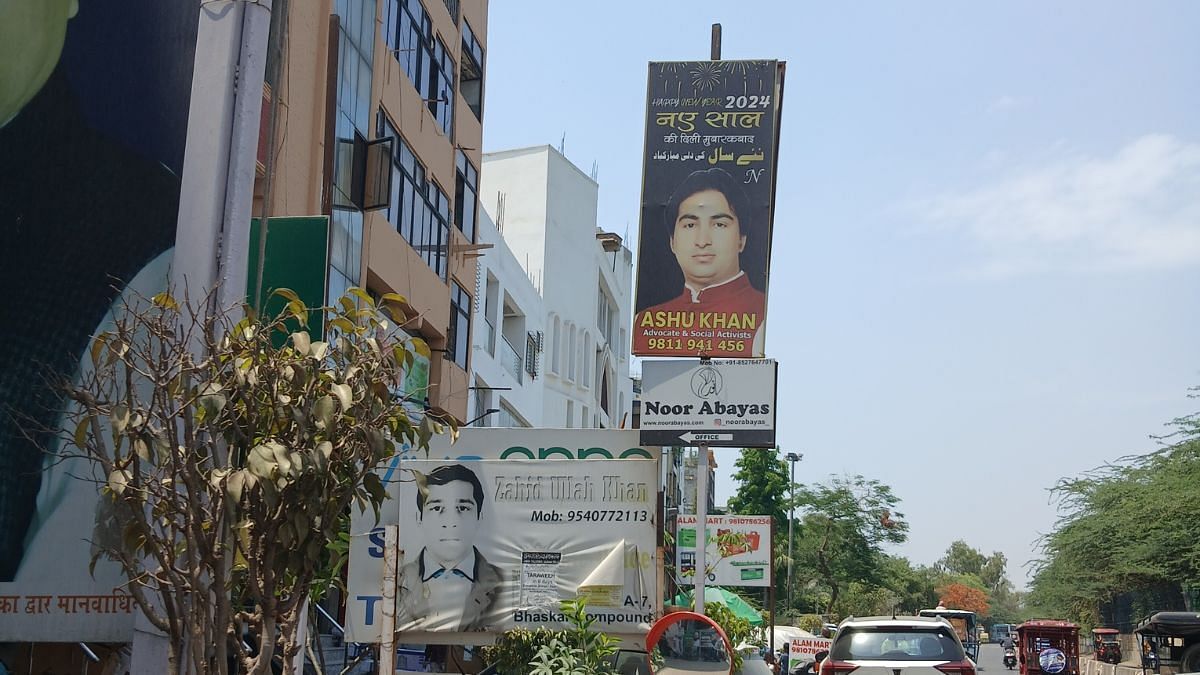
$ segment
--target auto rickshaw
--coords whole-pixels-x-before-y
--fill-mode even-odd
[[[1120,663],[1122,659],[1121,646],[1118,639],[1119,631],[1113,628],[1095,628],[1092,632],[1092,636],[1095,659],[1099,661],[1114,664]]]
[[[1070,622],[1051,620],[1033,620],[1021,624],[1016,627],[1018,659],[1021,675],[1079,675],[1079,626]]]

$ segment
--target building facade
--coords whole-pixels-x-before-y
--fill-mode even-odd
[[[277,35],[264,91],[263,138],[260,142],[255,214],[270,217],[323,214],[329,217],[326,301],[334,301],[353,285],[377,296],[394,292],[404,297],[405,332],[425,340],[431,350],[420,385],[405,393],[426,408],[466,422],[469,405],[470,319],[476,292],[478,186],[482,144],[483,90],[486,58],[487,0],[277,0],[275,4]]]
[[[480,185],[481,206],[496,224],[507,246],[542,299],[544,313],[539,376],[543,378],[541,427],[630,428],[633,393],[630,377],[629,332],[631,317],[632,255],[619,236],[597,227],[598,184],[550,146],[538,146],[485,154]]]
[[[472,319],[471,421],[473,426],[490,427],[543,427],[544,365],[542,357],[545,340],[545,313],[542,298],[524,269],[508,247],[495,224],[485,210],[480,209],[478,242],[493,245],[477,261],[478,278],[475,309]]]

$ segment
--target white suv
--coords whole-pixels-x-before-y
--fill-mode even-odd
[[[976,666],[966,655],[954,628],[941,617],[868,617],[847,619],[840,624],[828,655],[820,665],[820,675],[966,675],[976,675]]]

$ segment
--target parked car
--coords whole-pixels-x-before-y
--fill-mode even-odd
[[[875,617],[846,619],[839,626],[828,653],[821,662],[820,675],[953,675],[976,675],[976,664],[968,658],[956,632],[949,622],[940,617],[906,617]]]

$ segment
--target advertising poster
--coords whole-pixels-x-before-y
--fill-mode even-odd
[[[805,637],[791,640],[789,647],[789,663],[809,663],[815,661],[815,656],[818,652],[829,651],[832,641],[831,639],[818,637]]]
[[[766,587],[771,586],[771,516],[708,515],[707,519],[706,554],[707,584],[721,586]],[[681,514],[677,516],[677,554],[679,562],[678,577],[682,585],[694,585],[697,559],[698,532],[697,515]]]
[[[775,446],[775,422],[777,363],[772,359],[706,360],[643,360],[643,388],[639,438],[643,444],[674,446],[700,444],[716,447],[757,447],[770,448]]]
[[[655,568],[656,536],[657,462],[653,460],[516,460],[404,460],[386,486],[395,499],[387,502],[376,526],[372,514],[355,514],[354,531],[367,524],[366,535],[353,537],[348,581],[347,640],[376,643],[381,637],[384,525],[398,524],[398,565],[395,615],[400,641],[478,644],[490,642],[491,636],[515,627],[565,626],[558,602],[583,597],[600,630],[620,634],[643,634],[654,620],[659,596]]]
[[[127,0],[119,2],[56,0],[0,0],[0,229],[4,242],[0,278],[0,322],[5,328],[5,349],[0,350],[0,575],[0,641],[119,642],[131,639],[135,607],[120,588],[123,578],[117,565],[102,559],[90,574],[91,543],[120,533],[98,507],[96,483],[89,464],[78,460],[55,461],[65,404],[52,382],[55,377],[72,377],[89,366],[84,354],[93,334],[110,327],[110,310],[121,295],[135,290],[148,297],[164,289],[176,225],[200,1]]]
[[[782,90],[781,64],[775,61],[651,62],[649,69],[641,215],[632,353],[639,356],[763,357],[779,118]]]

